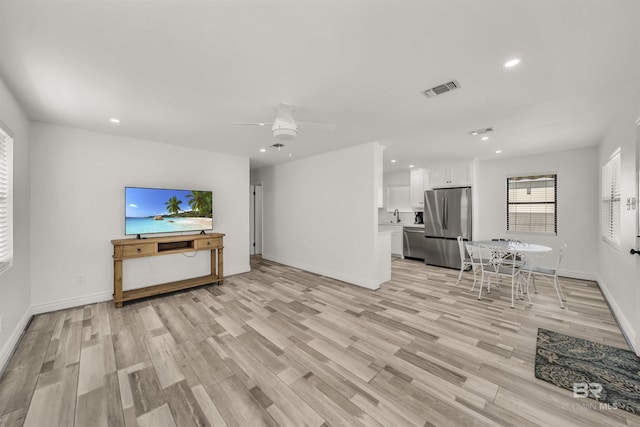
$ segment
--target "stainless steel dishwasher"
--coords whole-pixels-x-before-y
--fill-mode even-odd
[[[424,229],[420,227],[403,227],[403,256],[406,258],[410,258],[422,260],[425,260],[426,244],[424,234]]]

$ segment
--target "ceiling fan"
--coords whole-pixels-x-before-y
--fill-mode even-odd
[[[272,133],[275,139],[282,141],[286,141],[294,139],[297,135],[300,127],[307,129],[330,130],[334,129],[335,125],[331,124],[307,122],[297,122],[293,117],[293,107],[292,105],[280,102],[276,107],[277,111],[277,115],[275,119],[272,123],[262,122],[258,122],[254,123],[250,122],[234,122],[233,125],[248,125],[259,126],[272,125]]]

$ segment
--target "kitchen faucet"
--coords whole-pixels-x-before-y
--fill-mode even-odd
[[[396,218],[396,222],[398,223],[401,222],[399,215],[399,213],[398,209],[395,209],[393,214]]]

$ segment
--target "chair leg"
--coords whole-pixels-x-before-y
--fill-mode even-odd
[[[563,303],[563,299],[561,295],[561,290],[560,292],[559,284],[557,278],[557,276],[554,277],[553,285],[555,289],[560,303],[560,307],[563,309],[565,308]]]
[[[456,284],[457,287],[462,277],[463,272],[465,267],[465,264],[463,263],[460,270]]]
[[[478,300],[481,300],[482,287],[484,282],[484,269],[482,272],[479,291],[478,298]]]
[[[474,279],[473,284],[470,290],[471,293],[474,289],[476,285],[477,281],[477,275],[475,267],[472,267],[474,274]]]
[[[563,289],[558,281],[557,276],[555,277],[558,288],[559,289],[562,300],[562,301],[566,302],[567,300],[566,296]]]
[[[514,301],[514,278],[512,275],[511,293],[511,308],[515,308]]]
[[[523,279],[525,282],[526,291],[528,299],[529,305],[530,307],[532,304],[530,296],[529,286],[531,282],[532,277],[531,276],[531,272],[529,271],[525,279],[523,275]]]
[[[528,277],[526,280],[522,274],[521,276],[523,277],[519,277],[519,281],[522,287],[521,292],[524,292],[525,288],[528,300],[528,306],[531,306],[532,304],[528,287],[529,287],[529,282]],[[524,280],[524,284],[522,283]],[[524,299],[524,298],[525,297],[521,298]]]

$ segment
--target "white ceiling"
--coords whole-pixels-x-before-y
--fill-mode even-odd
[[[465,1],[453,0],[431,1],[328,1],[218,0],[214,1],[0,0],[0,74],[33,120],[247,156],[253,169],[375,140],[385,146],[385,167],[388,171],[445,159],[491,157],[499,149],[508,156],[597,145],[616,112],[640,86],[640,1],[590,1]],[[264,154],[258,150],[275,143],[268,127],[233,126],[231,122],[272,122],[278,101],[294,104],[296,120],[337,124],[335,131],[304,130],[280,152],[271,148]],[[426,98],[421,91],[456,78],[462,88],[435,98]],[[493,126],[489,141],[481,142],[468,131]],[[505,70],[503,63],[514,56],[523,59],[519,66]],[[110,117],[120,118],[121,125],[110,124]]]

